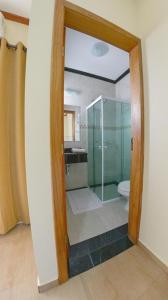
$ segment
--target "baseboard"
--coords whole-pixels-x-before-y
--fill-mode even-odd
[[[137,244],[151,257],[160,267],[164,272],[168,273],[168,266],[163,263],[158,257],[145,246],[142,242],[138,241],[138,242]]]
[[[38,282],[38,289],[39,293],[42,293],[46,291],[59,285],[59,281],[58,280],[54,280],[45,284],[40,285]]]

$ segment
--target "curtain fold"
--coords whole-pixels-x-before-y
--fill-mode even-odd
[[[23,43],[18,43],[16,48],[9,47],[5,39],[1,39],[0,42],[0,234],[4,234],[14,227],[17,223],[21,221],[29,225],[29,217],[27,196],[25,167],[24,116],[24,101],[25,79],[25,75],[26,53],[22,44]]]

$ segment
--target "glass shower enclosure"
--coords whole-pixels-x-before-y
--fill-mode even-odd
[[[87,107],[88,133],[88,185],[101,201],[111,200],[119,197],[117,189],[119,182],[130,179],[131,144],[131,108],[130,103],[122,102],[116,99],[108,99],[101,96]]]

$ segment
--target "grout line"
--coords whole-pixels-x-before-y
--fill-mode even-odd
[[[94,267],[94,265],[91,255],[89,254],[90,259],[93,267]]]

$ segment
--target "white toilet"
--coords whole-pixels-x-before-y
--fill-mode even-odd
[[[128,212],[129,206],[129,202],[130,186],[130,181],[123,181],[119,183],[118,186],[118,193],[124,197],[126,201],[125,208]]]

